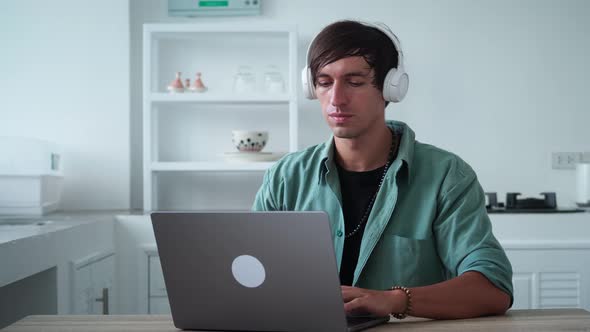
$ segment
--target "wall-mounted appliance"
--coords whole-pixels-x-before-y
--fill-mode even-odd
[[[63,180],[62,161],[62,151],[57,144],[42,140],[22,137],[0,137],[0,215],[8,215],[12,216],[23,215],[42,215],[57,209],[61,198]]]
[[[196,0],[168,0],[168,10],[169,16],[201,17],[206,16],[243,16],[260,15],[261,11],[261,0]]]

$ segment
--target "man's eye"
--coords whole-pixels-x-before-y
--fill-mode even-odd
[[[327,81],[321,82],[323,81],[319,81],[317,84],[321,87],[327,87],[331,85],[331,82]]]
[[[364,85],[364,82],[351,82],[353,81],[349,82],[350,85],[354,87],[358,87]]]

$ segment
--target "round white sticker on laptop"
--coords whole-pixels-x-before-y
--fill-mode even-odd
[[[242,255],[237,257],[233,260],[232,267],[232,272],[233,276],[237,282],[246,287],[250,288],[254,288],[260,286],[265,280],[265,271],[264,267],[260,261],[256,258],[252,256],[248,255]]]

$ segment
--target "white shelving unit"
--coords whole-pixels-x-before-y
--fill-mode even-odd
[[[295,26],[277,26],[194,24],[145,24],[143,42],[143,184],[144,210],[149,211],[167,207],[158,207],[159,176],[174,174],[181,177],[201,172],[263,172],[274,162],[226,162],[222,157],[224,152],[236,152],[231,143],[231,129],[269,130],[269,140],[264,152],[292,152],[298,149],[297,83],[299,78],[297,66],[297,32]],[[196,72],[202,72],[202,78],[209,91],[202,93],[169,93],[165,90],[177,71],[183,72],[182,79],[189,78],[193,81]],[[256,75],[257,90],[250,94],[238,94],[233,91],[233,79],[239,65],[249,65]],[[264,67],[274,65],[282,75],[285,85],[283,93],[269,93],[262,90],[262,75]]]

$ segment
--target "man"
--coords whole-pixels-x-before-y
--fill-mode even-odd
[[[483,191],[471,167],[454,154],[416,141],[414,133],[405,123],[385,120],[385,108],[389,101],[401,101],[407,88],[407,76],[403,70],[402,54],[396,37],[384,26],[351,21],[340,21],[325,27],[313,41],[308,52],[308,68],[304,69],[304,93],[319,99],[324,117],[334,136],[327,142],[286,156],[267,171],[254,203],[253,210],[322,210],[329,214],[340,275],[345,309],[349,313],[366,312],[403,318],[407,315],[439,319],[464,318],[505,313],[512,303],[511,266],[501,246],[493,235],[486,211]]]

